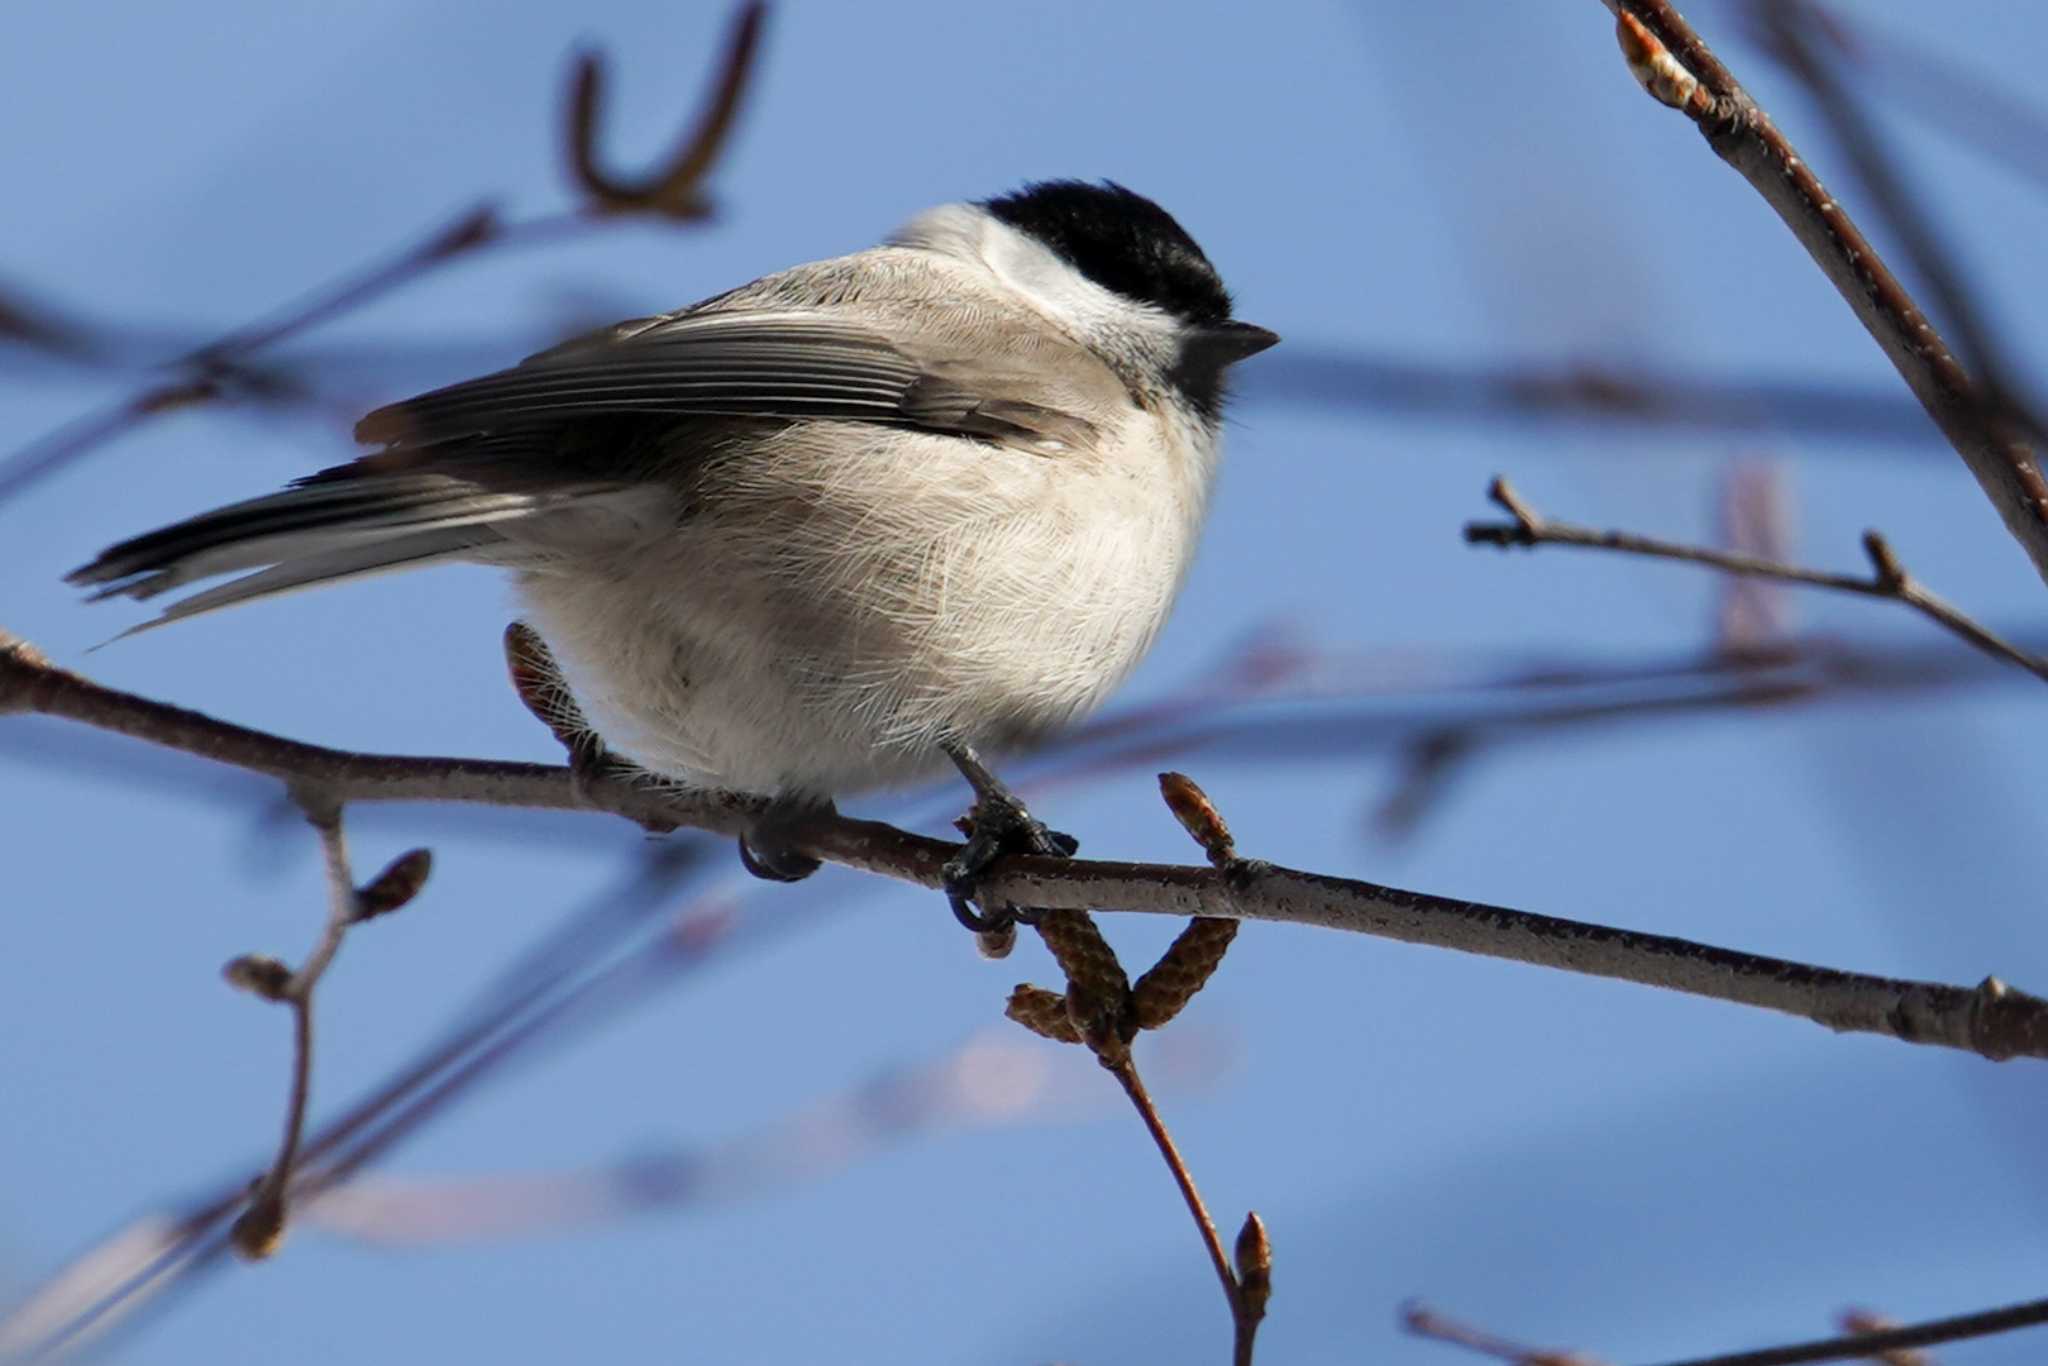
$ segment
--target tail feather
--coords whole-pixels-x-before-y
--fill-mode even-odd
[[[66,577],[75,585],[111,585],[98,596],[148,597],[191,580],[432,529],[477,524],[524,516],[573,496],[578,491],[496,492],[438,475],[405,475],[302,487],[228,506],[119,543]]]
[[[508,540],[501,527],[581,505],[609,505],[624,487],[611,481],[556,481],[505,490],[440,473],[378,473],[308,482],[280,493],[237,503],[119,543],[66,577],[74,585],[99,587],[94,600],[115,596],[145,600],[195,580],[252,568],[258,571],[180,600],[137,631],[257,598],[371,573],[479,554]]]
[[[489,526],[453,526],[392,537],[353,547],[300,556],[180,599],[149,620],[123,631],[112,639],[120,640],[170,623],[256,599],[379,573],[421,567],[430,563],[455,559],[502,538]]]

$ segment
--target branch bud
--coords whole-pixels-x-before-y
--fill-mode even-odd
[[[427,848],[416,848],[395,859],[359,890],[354,921],[359,923],[401,909],[419,894],[431,872],[433,855]]]
[[[1264,1223],[1255,1211],[1248,1213],[1236,1241],[1234,1252],[1238,1281],[1238,1296],[1241,1313],[1255,1322],[1264,1316],[1271,1293],[1272,1250]]]
[[[246,954],[229,961],[222,969],[222,975],[229,985],[267,1000],[281,1002],[287,1000],[294,973],[289,967],[278,959],[266,955]]]

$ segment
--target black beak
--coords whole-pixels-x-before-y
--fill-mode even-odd
[[[1217,370],[1238,362],[1269,348],[1280,341],[1280,337],[1270,330],[1246,322],[1229,321],[1202,327],[1193,331],[1185,343],[1184,360],[1195,360]]]

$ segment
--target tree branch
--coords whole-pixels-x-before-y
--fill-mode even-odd
[[[1835,1029],[1975,1052],[1991,1059],[2048,1058],[2048,1002],[1991,978],[1972,988],[1850,973],[1686,941],[1257,863],[1228,872],[1204,867],[1008,856],[982,880],[981,889],[998,902],[1047,909],[1098,909],[1312,925],[1622,980],[1795,1015]],[[0,632],[0,712],[34,712],[66,718],[287,781],[296,781],[334,801],[450,801],[556,810],[601,810],[656,828],[687,826],[737,836],[764,807],[759,798],[733,793],[693,791],[604,775],[579,784],[565,767],[460,759],[362,754],[303,744],[107,688],[53,665],[25,642]],[[942,868],[960,846],[876,822],[822,815],[793,832],[805,853],[935,890],[943,886]]]
[[[1900,602],[1932,620],[1990,656],[2021,667],[2048,682],[2048,661],[2003,639],[1914,580],[1901,565],[1886,539],[1876,531],[1866,531],[1862,542],[1874,568],[1870,578],[1794,566],[1756,555],[1667,541],[1623,531],[1595,529],[1549,520],[1529,505],[1503,477],[1494,478],[1487,495],[1515,519],[1509,523],[1468,522],[1463,533],[1467,543],[1532,548],[1541,545],[1572,546],[1703,565],[1732,573]]]
[[[1619,40],[1628,64],[1654,98],[1688,115],[1717,155],[1744,177],[1786,224],[1848,304],[1965,463],[2044,579],[2048,579],[2048,487],[2029,447],[2006,432],[1977,386],[1900,282],[1797,151],[1668,0],[1602,0],[1616,15]]]

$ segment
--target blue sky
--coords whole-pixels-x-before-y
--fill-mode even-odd
[[[687,234],[643,227],[460,264],[310,336],[292,351],[324,367],[318,413],[176,413],[0,505],[0,623],[111,684],[323,744],[551,760],[554,746],[505,689],[497,650],[510,594],[482,569],[389,578],[224,614],[85,655],[137,614],[80,605],[59,577],[109,541],[343,459],[354,411],[531,351],[567,323],[671,307],[782,265],[863,246],[925,206],[1052,175],[1112,176],[1166,203],[1209,250],[1249,317],[1287,339],[1268,358],[1352,351],[1422,363],[1646,366],[1714,377],[1896,386],[1878,351],[1756,196],[1627,77],[1599,4],[851,6],[810,1],[774,14],[761,85],[716,184],[718,222]],[[1635,1361],[1814,1334],[1851,1302],[1910,1319],[2039,1295],[2047,1243],[2031,1068],[1852,1037],[1729,1006],[1360,938],[1254,925],[1185,1021],[1198,1064],[1164,1090],[1167,1113],[1221,1219],[1260,1209],[1278,1248],[1268,1359],[1302,1363],[1457,1359],[1395,1334],[1394,1307],[1415,1295],[1503,1332]],[[269,1265],[232,1268],[110,1347],[116,1361],[702,1359],[978,1362],[1220,1359],[1228,1327],[1209,1269],[1142,1131],[1086,1057],[1043,1047],[1062,1100],[1024,1123],[918,1131],[819,1177],[564,1232],[392,1249],[309,1226]],[[613,55],[612,155],[628,166],[667,148],[726,18],[711,4],[279,6],[224,0],[202,22],[159,5],[35,6],[14,16],[0,62],[17,136],[0,141],[0,287],[192,340],[258,315],[489,195],[520,217],[562,208],[555,103],[572,44]],[[1186,758],[1251,853],[1290,864],[1895,976],[2048,988],[2038,687],[2017,674],[1957,691],[1549,732],[1482,752],[1403,840],[1370,819],[1399,777],[1384,745]],[[1554,516],[1704,540],[1731,463],[1771,461],[1793,496],[1799,557],[1853,570],[1862,528],[1881,526],[1914,572],[1988,621],[2037,625],[2043,589],[1955,458],[1932,443],[1399,414],[1279,401],[1249,375],[1206,545],[1179,612],[1120,705],[1168,697],[1267,629],[1416,670],[1675,658],[1705,646],[1720,585],[1703,572],[1557,551],[1505,558],[1459,541],[1498,472]],[[39,720],[0,727],[0,1091],[0,1301],[22,1293],[95,1237],[263,1160],[286,1085],[286,1022],[219,984],[219,964],[252,949],[297,957],[316,932],[322,893],[311,835],[256,800],[212,800],[199,767],[119,769],[129,752]],[[933,898],[839,873],[788,891],[740,884],[723,849],[700,888],[740,894],[751,930],[728,955],[470,1095],[377,1170],[420,1183],[558,1172],[742,1139],[883,1072],[936,1059],[994,1025],[1014,981],[1055,982],[1040,949],[984,965]],[[352,822],[362,870],[422,842],[440,859],[423,900],[352,938],[322,994],[316,1116],[384,1076],[491,975],[645,852],[636,833],[585,818],[490,822],[390,809]],[[2039,194],[1906,121],[1890,131],[2025,362],[2042,356]],[[1924,50],[2015,73],[2048,43],[2048,15],[2026,5],[1844,6]],[[1143,766],[1045,796],[1046,815],[1100,856],[1190,859]],[[0,372],[0,448],[122,395],[134,377],[14,362]],[[1838,163],[1810,111],[1716,5],[1693,16],[1826,175]],[[1878,604],[1805,595],[1790,601],[1802,629],[1941,651],[1930,627]],[[1172,927],[1123,917],[1108,932],[1138,965]],[[1944,1359],[2035,1360],[2024,1337]],[[939,822],[953,795],[870,807]]]

